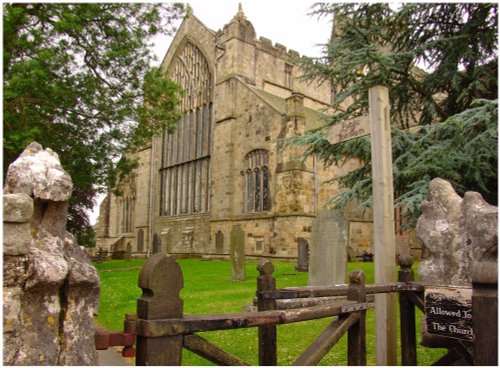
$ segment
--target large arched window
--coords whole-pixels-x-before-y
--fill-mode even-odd
[[[160,171],[161,183],[161,200],[160,211],[162,216],[174,216],[178,215],[209,212],[209,178],[212,119],[212,86],[213,82],[208,62],[198,47],[188,41],[172,62],[168,73],[169,77],[180,85],[185,92],[181,104],[183,116],[178,123],[177,131],[170,134],[165,132],[163,138],[162,167]]]
[[[268,158],[268,154],[266,150],[259,149],[250,152],[245,157],[245,164],[246,168],[245,175],[245,196],[246,200],[245,207],[245,212],[249,213],[256,212],[270,211],[269,179]]]

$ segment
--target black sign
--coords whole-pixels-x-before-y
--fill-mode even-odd
[[[465,340],[473,341],[474,337],[472,325],[472,304],[471,300],[472,294],[472,288],[447,286],[448,287],[426,287],[425,294],[425,308],[426,326],[429,333]]]

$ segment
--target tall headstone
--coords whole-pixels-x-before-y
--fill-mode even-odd
[[[157,233],[156,232],[153,236],[153,246],[152,253],[155,254],[160,252],[161,250],[161,240]]]
[[[144,250],[144,231],[143,229],[139,229],[137,233],[137,252],[142,253]]]
[[[57,155],[49,149],[44,149],[37,143],[31,143],[17,160],[9,166],[4,191],[3,303],[3,365],[96,365],[97,359],[94,341],[93,318],[99,304],[99,277],[89,258],[77,244],[73,236],[66,231],[68,201],[72,192],[71,178],[62,168]]]
[[[320,212],[313,222],[312,227],[309,272],[308,284],[311,286],[322,286],[346,283],[347,255],[348,223],[342,212],[334,210],[328,211]]]
[[[131,260],[132,256],[132,247],[130,242],[127,242],[126,248],[126,252],[125,259],[129,261]]]
[[[297,261],[296,270],[302,272],[307,272],[309,268],[309,245],[306,239],[299,237],[297,240],[297,246],[298,254]]]
[[[233,281],[244,281],[246,277],[245,266],[245,234],[242,229],[241,225],[233,225],[230,235],[230,257],[232,269],[231,277]]]
[[[218,254],[222,254],[224,251],[224,235],[220,230],[216,233],[215,240],[215,252]]]

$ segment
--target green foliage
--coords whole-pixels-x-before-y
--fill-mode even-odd
[[[151,43],[152,37],[162,32],[173,32],[172,22],[180,17],[184,10],[180,4],[124,3],[77,3],[73,4],[51,3],[3,4],[3,117],[4,175],[8,166],[32,140],[58,152],[62,164],[72,177],[77,198],[72,203],[70,226],[77,230],[89,225],[84,209],[92,208],[94,195],[107,187],[109,175],[124,149],[139,145],[165,127],[174,127],[177,115],[175,109],[179,96],[179,89],[150,66],[152,60]]]
[[[80,236],[78,240],[78,245],[81,246],[88,248],[94,248],[96,245],[96,241],[95,236],[96,238],[95,230],[90,226],[89,226],[80,231]]]
[[[480,191],[491,204],[497,204],[497,147],[498,143],[497,112],[497,5],[481,3],[419,3],[403,4],[397,8],[391,4],[337,4],[326,3],[316,5],[314,12],[321,16],[334,16],[335,30],[322,58],[314,59],[302,58],[306,79],[317,78],[330,81],[336,89],[332,106],[336,112],[326,118],[326,125],[288,142],[307,146],[305,155],[315,155],[328,166],[333,164],[341,166],[350,159],[358,160],[363,166],[336,180],[345,191],[330,199],[328,204],[342,209],[355,200],[363,209],[372,205],[371,159],[370,142],[368,136],[332,146],[325,138],[327,128],[343,120],[368,114],[368,89],[377,85],[389,86],[393,142],[393,171],[396,206],[405,206],[410,217],[407,226],[413,226],[419,214],[419,205],[425,198],[429,181],[437,176],[449,180],[461,195],[468,190]],[[420,124],[420,130],[407,128]],[[417,66],[425,67],[425,72]]]

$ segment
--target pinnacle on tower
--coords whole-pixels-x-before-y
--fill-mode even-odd
[[[242,4],[240,2],[238,5],[238,11],[235,17],[235,19],[246,19],[246,17],[244,13],[242,8]]]

